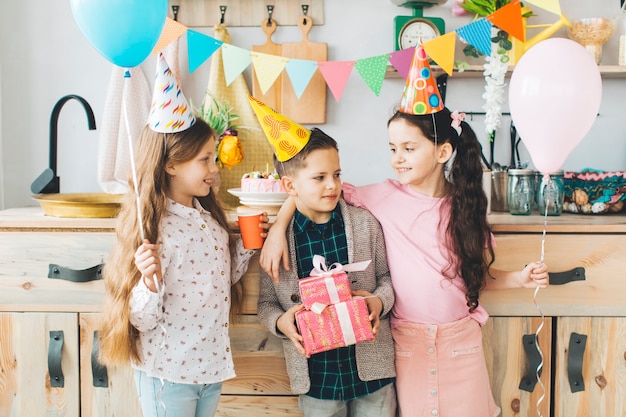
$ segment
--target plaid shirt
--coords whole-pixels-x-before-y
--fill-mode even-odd
[[[394,377],[370,381],[361,381],[358,376],[355,345],[352,345],[312,355],[308,361],[311,387],[307,395],[318,399],[348,401],[371,393],[394,381]],[[325,257],[327,265],[337,262],[344,264],[348,263],[347,239],[343,219],[338,205],[331,214],[329,221],[324,224],[316,224],[301,213],[296,210],[294,220],[294,234],[298,272],[300,278],[308,277],[313,267],[312,259],[314,255],[321,255]]]

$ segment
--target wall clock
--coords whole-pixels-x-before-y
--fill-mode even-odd
[[[394,20],[394,44],[395,50],[405,49],[417,45],[421,37],[423,43],[435,38],[445,33],[445,23],[442,18],[434,17],[428,17],[423,15],[423,7],[442,4],[447,0],[417,1],[410,1],[392,0],[393,3],[399,6],[408,7],[412,9],[412,16],[396,16]]]

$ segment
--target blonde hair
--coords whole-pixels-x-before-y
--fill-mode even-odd
[[[142,244],[137,215],[137,202],[132,177],[129,181],[130,192],[124,198],[117,222],[116,233],[116,242],[103,269],[103,276],[105,287],[105,298],[102,326],[100,332],[100,358],[103,363],[113,365],[141,361],[137,345],[138,331],[130,322],[130,300],[132,291],[142,277],[134,264],[134,255],[137,248]],[[198,118],[190,128],[181,132],[165,134],[154,132],[146,125],[140,136],[136,154],[137,168],[137,179],[145,238],[152,242],[159,242],[159,230],[161,218],[166,214],[169,179],[165,170],[166,163],[179,163],[188,161],[195,157],[209,140],[216,137],[214,130]],[[203,208],[210,211],[212,215],[225,230],[229,230],[227,219],[215,192],[211,190],[207,196],[197,198]],[[243,295],[240,287],[232,289],[232,311],[238,310]],[[231,254],[233,249],[231,238]]]

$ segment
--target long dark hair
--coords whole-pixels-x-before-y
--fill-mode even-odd
[[[437,145],[449,142],[454,150],[453,158],[448,164],[448,172],[446,178],[446,204],[449,208],[450,216],[448,220],[445,239],[449,252],[449,266],[442,272],[449,280],[456,276],[462,276],[467,290],[466,298],[470,313],[478,306],[479,294],[486,284],[485,279],[491,266],[495,260],[495,256],[491,239],[491,229],[487,219],[487,207],[488,201],[482,185],[483,168],[481,164],[481,148],[474,132],[466,122],[461,122],[460,126],[462,130],[460,136],[451,125],[452,120],[450,110],[446,108],[436,113],[425,115],[411,115],[397,111],[388,121],[388,125],[395,120],[403,120],[420,129],[424,136]]]

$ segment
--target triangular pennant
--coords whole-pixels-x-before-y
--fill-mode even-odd
[[[489,56],[491,52],[491,24],[486,18],[482,18],[456,29],[455,32],[467,42],[473,46],[483,54]]]
[[[279,56],[256,52],[251,52],[251,58],[254,69],[259,85],[263,94],[265,94],[274,83],[284,68],[288,60],[289,59]]]
[[[155,54],[164,49],[172,42],[177,39],[184,34],[188,30],[186,26],[168,17],[167,16],[165,24],[161,33],[160,37],[152,51],[152,54]]]
[[[355,63],[354,61],[323,61],[318,63],[318,67],[324,78],[336,101],[339,102]]]
[[[428,41],[424,44],[424,48],[428,56],[440,66],[448,75],[452,75],[454,67],[455,43],[456,37],[456,33],[452,31]]]
[[[227,86],[231,84],[252,62],[250,52],[251,51],[228,44],[223,44],[222,47],[223,61],[226,83]]]
[[[559,0],[524,0],[528,3],[553,13],[560,16],[562,14],[560,6]]]
[[[386,73],[390,54],[386,54],[358,60],[356,61],[355,66],[356,69],[370,89],[378,96]]]
[[[299,99],[305,90],[313,76],[318,68],[317,62],[308,60],[293,59],[289,59],[285,67],[297,98]]]
[[[187,34],[188,64],[190,74],[194,71],[212,55],[216,51],[222,46],[223,42],[195,31],[188,29]]]
[[[412,58],[414,53],[414,47],[412,48],[408,48],[397,51],[390,54],[389,62],[398,72],[405,80],[409,72],[410,67]]]
[[[520,41],[525,42],[525,30],[524,28],[520,0],[515,0],[510,3],[500,8],[490,15],[486,17],[492,24],[503,30]]]

